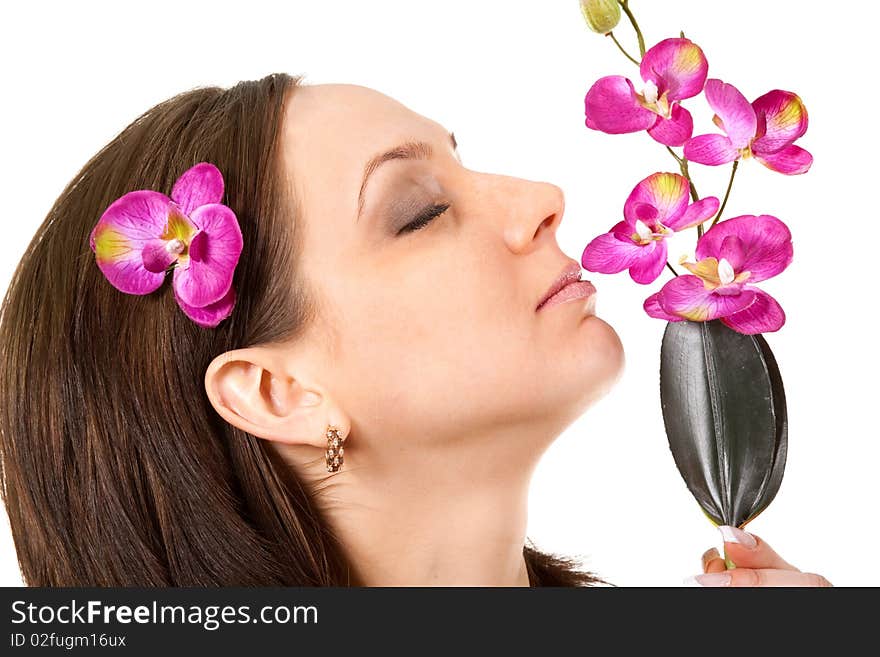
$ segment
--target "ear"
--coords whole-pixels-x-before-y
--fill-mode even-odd
[[[324,393],[312,384],[297,380],[289,370],[290,366],[277,352],[265,347],[253,347],[226,352],[216,357],[206,370],[205,388],[212,406],[223,419],[240,429],[256,436],[281,443],[309,445],[321,447],[326,445],[325,427],[330,423],[348,433],[347,422]]]

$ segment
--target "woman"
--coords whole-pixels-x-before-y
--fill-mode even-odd
[[[537,307],[572,262],[555,243],[564,203],[559,187],[468,170],[458,159],[453,136],[438,124],[371,89],[350,85],[302,85],[300,79],[277,73],[230,89],[204,88],[183,93],[145,112],[88,162],[58,199],[16,270],[1,314],[2,458],[5,498],[24,580],[36,586],[125,585],[590,585],[603,581],[565,557],[541,552],[525,538],[528,483],[534,466],[550,442],[616,382],[625,359],[615,330],[594,315],[591,299]],[[179,309],[170,284],[145,295],[122,294],[102,276],[88,242],[96,220],[114,199],[136,188],[170,193],[175,178],[197,162],[213,162],[225,179],[224,202],[239,220],[244,243],[232,283],[238,295],[231,315],[212,329],[197,325]],[[795,571],[762,542],[753,550],[730,542],[734,583],[814,583],[814,577]],[[724,570],[717,553],[706,560],[704,571]],[[326,452],[338,435],[344,449]]]

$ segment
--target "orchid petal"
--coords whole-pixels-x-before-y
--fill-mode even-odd
[[[168,223],[172,208],[170,199],[162,193],[146,190],[137,190],[125,194],[113,202],[104,212],[90,234],[89,243],[95,254],[98,267],[113,286],[125,293],[141,295],[152,292],[161,286],[165,275],[164,271],[150,271],[144,266],[143,252],[146,247],[161,236]]]
[[[790,145],[780,150],[772,153],[754,153],[755,158],[770,169],[788,175],[795,175],[805,173],[810,169],[813,159],[811,154],[806,150],[796,145]]]
[[[658,43],[645,52],[640,65],[640,75],[645,82],[652,81],[658,87],[658,95],[668,92],[668,100],[680,100],[695,96],[701,92],[705,83],[708,71],[708,63],[701,49],[687,38],[668,38]]]
[[[585,96],[585,125],[590,128],[611,134],[629,133],[647,129],[653,124],[657,116],[655,113],[639,104],[632,82],[622,76],[606,76],[596,81]]]
[[[659,302],[665,312],[678,315],[692,321],[707,321],[743,310],[753,302],[755,295],[755,288],[746,287],[737,295],[720,295],[706,289],[701,278],[691,275],[680,275],[669,280],[659,292]]]
[[[714,215],[718,211],[720,204],[719,199],[713,196],[709,196],[699,200],[689,206],[682,215],[670,222],[665,222],[666,226],[675,231],[680,231],[697,225],[705,221]]]
[[[214,164],[203,162],[195,165],[186,171],[178,178],[173,187],[171,197],[180,207],[183,213],[188,216],[199,206],[216,203],[220,203],[224,192],[224,184],[221,172]]]
[[[730,252],[730,242],[725,243],[725,238],[734,234],[741,242],[741,255],[736,271],[750,271],[747,283],[752,283],[767,279],[780,273],[790,264],[793,258],[793,249],[790,230],[782,221],[771,215],[743,215],[722,221],[711,228],[699,238],[695,253],[697,259],[712,257],[737,257]],[[721,254],[726,245],[727,253]]]
[[[752,103],[755,112],[758,117],[760,129],[752,145],[753,152],[764,155],[781,150],[792,143],[806,132],[808,125],[808,114],[806,108],[798,95],[792,92],[777,90],[773,90],[761,96]]]
[[[733,330],[746,334],[773,332],[779,330],[785,322],[785,314],[782,308],[774,298],[760,289],[748,287],[755,291],[755,299],[753,303],[744,309],[721,318],[722,322]]]
[[[657,241],[653,241],[641,248],[642,255],[639,259],[635,260],[629,268],[629,273],[633,281],[640,284],[649,284],[656,280],[660,275],[667,262],[667,245],[664,239]]]
[[[729,234],[721,240],[719,251],[719,264],[722,259],[726,261],[732,268],[734,272],[738,272],[743,271],[744,267],[742,266],[745,261],[745,251],[743,243],[737,234]]]
[[[629,210],[627,220],[635,223],[636,232],[643,237],[650,237],[654,232],[646,226],[648,224],[654,225],[658,215],[658,209],[649,203],[641,202],[636,202]],[[640,227],[640,224],[647,229],[647,236]]]
[[[718,134],[705,134],[691,138],[684,146],[683,154],[687,160],[710,166],[716,166],[736,160],[740,157],[740,152],[733,145],[728,137]]]
[[[687,207],[689,188],[687,180],[682,176],[674,173],[664,172],[656,172],[643,179],[633,189],[625,202],[623,213],[625,218],[632,223],[639,219],[649,224],[653,224],[658,221],[666,226],[684,213]]]
[[[634,239],[634,235],[637,231],[633,223],[624,220],[614,225],[608,232],[615,236],[620,240],[626,242],[633,242],[635,246],[641,247]]]
[[[236,295],[234,287],[230,286],[229,290],[220,300],[202,307],[198,307],[190,306],[184,303],[179,296],[176,289],[174,291],[175,298],[185,314],[196,323],[202,327],[211,328],[217,326],[220,322],[231,314],[236,300]]]
[[[693,132],[693,120],[689,111],[677,103],[672,106],[670,120],[658,115],[656,121],[648,130],[649,135],[656,141],[667,146],[681,146],[690,138]]]
[[[181,263],[174,269],[173,284],[177,294],[187,306],[203,307],[215,302],[226,294],[231,284],[234,271],[240,256],[243,244],[242,234],[236,217],[231,209],[221,204],[209,204],[198,207],[191,216],[191,221],[201,230],[191,241],[188,262]]]
[[[733,147],[737,149],[745,148],[755,136],[757,128],[757,119],[755,110],[739,90],[734,86],[717,79],[709,79],[705,86],[705,96],[710,106],[718,117]]]
[[[629,238],[621,239],[617,236],[625,232],[631,232],[630,227],[626,222],[619,222],[612,230],[595,238],[585,247],[581,259],[582,266],[589,271],[604,273],[617,273],[630,267],[635,260],[641,257],[643,246],[638,245]]]
[[[659,300],[659,291],[649,296],[644,302],[643,307],[646,313],[652,317],[668,321],[684,321],[684,318],[679,316],[668,313],[661,307]]]

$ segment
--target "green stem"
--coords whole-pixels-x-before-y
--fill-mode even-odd
[[[724,560],[725,566],[728,570],[731,569],[736,568],[736,564],[728,557],[726,548],[725,546],[724,553]]]
[[[682,159],[668,146],[666,146],[667,151],[675,158],[679,165],[680,167],[682,163]]]
[[[733,182],[738,166],[739,160],[734,160],[727,188],[722,203],[718,212],[710,225],[710,228],[718,222],[724,210],[729,197]]]
[[[692,200],[693,203],[699,200],[699,196],[689,173],[687,158],[680,157],[668,146],[666,146],[667,151],[673,156],[679,165],[681,174],[687,179]],[[702,224],[698,224],[697,227],[698,238],[703,235],[703,231]]]
[[[699,196],[689,173],[688,162],[686,158],[682,158],[681,163],[681,168],[682,174],[688,181],[692,202],[696,202],[699,200]],[[697,225],[698,240],[703,234],[703,223]]]
[[[666,146],[667,151],[672,155],[678,164],[682,175],[686,178],[689,184],[689,188],[693,203],[700,199],[695,187],[689,175],[688,162],[686,158],[679,157],[669,146]]]
[[[700,201],[697,191],[689,173],[688,165],[688,161],[685,157],[681,161],[681,167],[682,173],[688,181],[689,185],[690,193],[692,198],[692,202]]]
[[[622,9],[630,21],[636,33],[639,45],[640,56],[644,58],[645,50],[645,42],[642,33],[634,16],[628,6],[628,0],[618,0],[619,3]]]
[[[610,36],[614,42],[623,54],[631,61],[638,66],[640,65],[640,62],[632,57],[622,46],[616,38],[612,32],[608,32],[605,36]]]
[[[668,261],[667,261],[666,265],[670,270],[677,278],[678,274],[676,271]]]

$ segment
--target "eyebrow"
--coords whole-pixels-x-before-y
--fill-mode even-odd
[[[411,159],[421,160],[430,158],[433,151],[432,147],[429,143],[422,141],[407,141],[391,149],[376,155],[369,160],[365,166],[361,185],[358,197],[358,212],[356,222],[360,217],[364,204],[364,196],[367,183],[371,175],[384,163],[392,160],[405,159]],[[449,132],[449,137],[453,150],[457,150],[457,143],[453,132]]]

